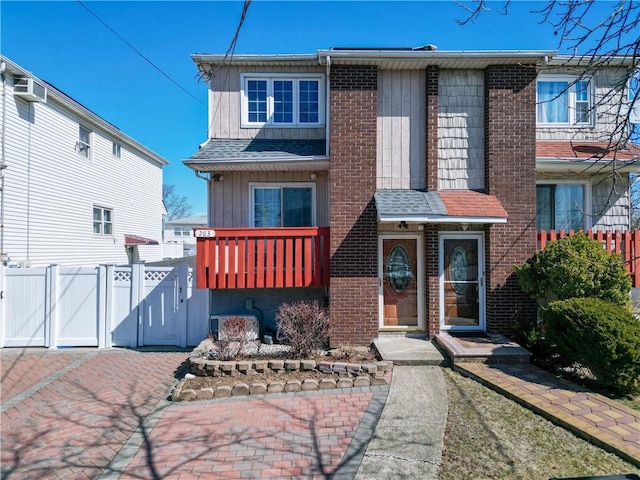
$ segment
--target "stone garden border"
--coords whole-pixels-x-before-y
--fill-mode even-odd
[[[279,359],[264,359],[229,361],[208,360],[202,357],[197,348],[188,360],[190,373],[196,376],[225,377],[235,377],[237,381],[233,386],[228,385],[204,388],[197,390],[185,388],[185,379],[181,380],[172,393],[172,401],[206,400],[229,397],[275,393],[308,391],[341,388],[364,387],[389,384],[393,365],[391,361],[379,361],[364,363],[352,363],[327,361]],[[267,383],[252,379],[252,375],[258,373],[268,373],[275,374],[293,372],[318,372],[338,375],[338,378],[309,378],[302,380],[276,381]]]

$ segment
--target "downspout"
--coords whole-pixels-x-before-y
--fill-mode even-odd
[[[326,79],[325,110],[325,155],[330,157],[330,79],[331,61],[331,57],[327,54],[326,61]]]
[[[0,263],[4,263],[6,260],[4,245],[4,196],[5,188],[4,181],[5,179],[4,172],[6,168],[6,96],[6,63],[2,60],[0,63],[0,73],[2,81],[2,126],[0,136],[1,136],[0,181]]]

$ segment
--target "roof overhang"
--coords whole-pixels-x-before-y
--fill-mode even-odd
[[[140,236],[136,235],[129,234],[125,234],[125,243],[124,241],[125,246],[149,245],[159,245],[159,242],[155,240]]]
[[[376,191],[375,198],[377,210],[378,221],[383,223],[402,222],[409,224],[487,224],[506,223],[509,216],[495,196],[468,190],[450,190],[423,192],[407,189],[382,189]]]
[[[542,172],[567,172],[580,173],[592,175],[603,174],[614,170],[619,173],[627,173],[640,172],[640,161],[625,161],[601,159],[587,159],[545,158],[536,158],[536,170]]]
[[[547,172],[570,172],[596,175],[614,169],[618,173],[640,172],[640,148],[634,142],[627,142],[623,145],[618,145],[614,142],[571,140],[565,141],[536,141],[536,171]]]
[[[329,168],[329,157],[300,157],[295,159],[287,158],[278,159],[271,158],[267,160],[245,159],[221,160],[208,160],[204,159],[200,160],[182,160],[185,165],[195,171],[200,172],[250,172],[273,171],[327,171]]]

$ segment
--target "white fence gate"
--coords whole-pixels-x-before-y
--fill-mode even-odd
[[[143,263],[130,266],[64,267],[53,265],[48,267],[28,269],[0,268],[0,347],[28,347],[32,346],[59,347],[83,346],[108,347],[114,346],[133,347],[148,345],[166,345],[179,346],[196,345],[208,334],[209,299],[207,290],[193,289],[194,272],[185,265],[174,267],[146,267]]]

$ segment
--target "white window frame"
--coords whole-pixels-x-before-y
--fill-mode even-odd
[[[325,118],[325,98],[324,77],[322,74],[308,73],[293,74],[275,73],[244,73],[240,75],[241,91],[241,127],[246,128],[266,127],[277,128],[312,128],[324,126]],[[273,82],[277,80],[289,80],[293,81],[293,122],[287,123],[277,123],[273,122],[274,104]],[[318,122],[310,123],[311,122],[303,123],[299,121],[299,81],[318,80]],[[248,116],[248,90],[247,86],[249,80],[267,81],[267,122],[250,122]]]
[[[595,112],[594,107],[595,91],[593,78],[565,75],[541,74],[536,81],[536,121],[538,126],[580,128],[595,126]],[[543,122],[538,117],[538,106],[540,102],[538,95],[538,84],[548,82],[567,82],[568,103],[568,122]],[[588,82],[589,122],[576,122],[576,84],[580,82]]]
[[[541,179],[536,181],[536,186],[551,185],[583,185],[584,205],[583,209],[584,211],[584,232],[589,231],[592,227],[592,183],[588,180]],[[536,228],[537,226],[537,220],[536,222]]]
[[[174,227],[173,228],[173,233],[174,237],[190,237],[191,235],[192,229],[189,227],[184,227],[176,226]],[[181,231],[179,232],[181,233],[177,233],[177,230]]]
[[[113,141],[112,148],[112,155],[117,158],[121,158],[121,154],[122,146],[119,142]]]
[[[92,145],[93,133],[91,129],[79,123],[78,128],[78,139],[76,143],[76,148],[78,155],[85,158],[90,159],[92,158]],[[88,143],[82,140],[81,135],[83,130],[87,132],[88,138]]]
[[[92,210],[92,231],[94,236],[107,237],[114,237],[114,212],[113,208],[103,206],[94,204]],[[100,229],[100,233],[96,233],[94,229],[96,222],[97,222],[94,217],[95,210],[101,210]],[[110,222],[105,222],[104,217],[104,211],[109,211],[111,215],[111,219]],[[111,224],[111,233],[104,233],[105,229],[104,227],[106,223]]]
[[[254,228],[255,224],[255,214],[254,193],[256,189],[263,188],[275,189],[276,188],[311,188],[311,226],[317,226],[316,209],[316,184],[312,182],[249,182],[249,225]],[[281,227],[285,229],[289,227]]]

